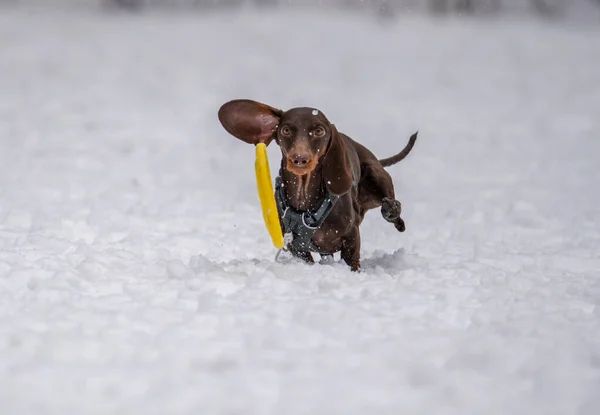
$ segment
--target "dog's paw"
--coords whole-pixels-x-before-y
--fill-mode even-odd
[[[381,213],[384,219],[389,222],[395,222],[400,217],[402,209],[401,207],[401,203],[397,200],[389,198],[383,198],[382,200]]]
[[[396,229],[400,232],[405,232],[406,228],[405,222],[401,218],[397,218],[395,222],[394,220],[394,225]]]

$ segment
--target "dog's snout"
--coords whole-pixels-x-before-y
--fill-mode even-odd
[[[308,165],[310,161],[310,155],[306,153],[299,153],[301,154],[296,154],[292,155],[291,159],[294,165],[298,167],[304,167]]]

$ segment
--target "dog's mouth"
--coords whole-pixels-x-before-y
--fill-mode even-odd
[[[286,169],[292,173],[296,175],[301,176],[306,175],[310,173],[315,169],[316,165],[316,159],[309,160],[308,162],[301,164],[295,163],[287,157],[286,162]]]

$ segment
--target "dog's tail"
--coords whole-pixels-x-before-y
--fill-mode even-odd
[[[418,132],[417,130],[410,138],[407,144],[403,150],[392,157],[381,159],[379,161],[383,167],[388,167],[393,165],[399,162],[405,158],[411,151],[417,139]]]

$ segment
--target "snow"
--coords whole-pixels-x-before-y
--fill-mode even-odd
[[[480,21],[407,18],[382,26],[361,17],[291,11],[196,15],[166,14],[121,15],[21,11],[5,8],[0,11],[0,403],[5,414],[464,414],[597,414],[600,410],[600,140],[600,29],[592,27],[520,21]],[[277,107],[315,106],[342,130],[384,157],[399,151],[417,128],[420,136],[409,158],[390,168],[408,229],[401,235],[374,210],[362,226],[363,273],[352,273],[339,261],[311,267],[285,259],[274,262],[275,251],[262,221],[254,179],[254,149],[226,134],[216,116],[219,105],[233,98],[253,98]],[[278,148],[269,146],[273,175],[278,167]]]

